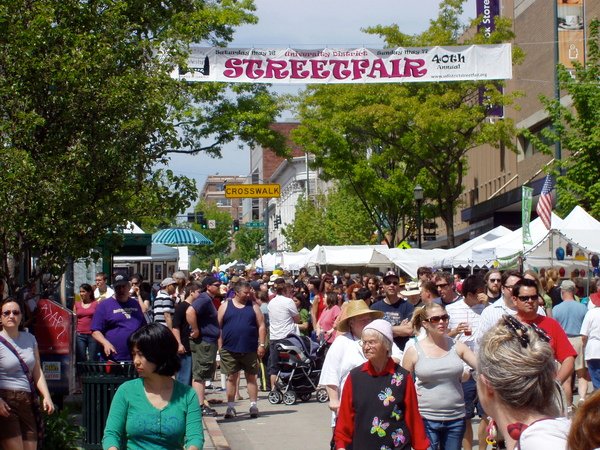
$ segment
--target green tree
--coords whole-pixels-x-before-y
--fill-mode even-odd
[[[239,231],[234,234],[235,249],[231,255],[231,259],[235,259],[243,261],[247,263],[259,257],[259,246],[264,247],[264,242],[265,234],[264,229],[255,229],[242,226]]]
[[[220,209],[217,205],[211,202],[207,202],[200,200],[193,211],[198,212],[202,212],[205,220],[214,220],[216,227],[213,229],[201,229],[199,224],[193,224],[192,228],[200,232],[214,243],[211,245],[191,246],[190,248],[194,255],[192,258],[192,266],[197,266],[206,269],[210,269],[214,264],[216,259],[220,259],[222,264],[228,258],[231,250],[232,234],[232,225],[233,219],[229,213]]]
[[[267,127],[278,114],[278,107],[265,86],[178,82],[169,76],[177,66],[185,67],[190,44],[194,42],[223,45],[232,40],[234,26],[256,22],[252,0],[170,0],[166,2],[150,2],[139,0],[84,1],[74,0],[6,0],[1,4],[0,39],[0,169],[3,175],[0,185],[0,207],[4,212],[0,233],[0,248],[3,258],[0,276],[15,277],[9,270],[8,257],[36,257],[39,272],[61,273],[67,259],[86,256],[102,236],[131,220],[144,225],[145,218],[157,217],[169,220],[195,200],[195,188],[191,180],[157,168],[168,163],[170,152],[207,153],[218,157],[223,145],[238,137],[247,142],[281,150],[283,139]]]
[[[288,245],[292,251],[297,251],[304,247],[311,249],[317,245],[338,245],[365,244],[373,242],[373,225],[368,215],[355,194],[350,190],[340,188],[331,190],[327,196],[320,194],[313,199],[300,198],[296,206],[295,221],[285,227],[282,231]]]
[[[600,76],[600,20],[591,21],[588,43],[588,52],[585,66],[576,63],[573,75],[561,64],[558,69],[561,92],[569,94],[572,99],[572,106],[566,108],[555,99],[540,98],[549,115],[552,126],[542,131],[543,140],[524,129],[524,134],[534,141],[537,147],[551,155],[554,147],[547,146],[547,142],[560,141],[562,148],[570,152],[569,156],[556,162],[552,168],[553,173],[562,175],[557,177],[558,200],[557,205],[558,212],[563,216],[567,214],[578,204],[596,218],[600,219],[600,147],[600,87],[598,83]]]
[[[325,178],[343,180],[353,187],[375,225],[392,247],[404,239],[414,221],[414,204],[412,192],[417,182],[424,187],[429,210],[444,221],[450,246],[454,246],[454,214],[463,190],[463,178],[468,166],[467,156],[469,151],[485,143],[513,149],[514,123],[509,119],[492,123],[486,122],[486,108],[490,105],[510,105],[516,95],[503,95],[496,84],[479,82],[424,83],[372,85],[310,86],[299,99],[298,107],[301,124],[294,134],[295,140],[316,155],[316,165],[322,167]],[[365,31],[382,36],[388,47],[457,45],[464,28],[459,21],[464,0],[446,0],[441,3],[439,15],[425,32],[417,35],[408,35],[401,32],[397,25],[372,27]],[[513,36],[508,20],[497,20],[496,31],[487,39],[479,35],[464,43],[492,43],[505,42]],[[483,105],[478,101],[480,89],[486,89],[487,100]],[[522,57],[517,48],[513,53],[516,62]]]

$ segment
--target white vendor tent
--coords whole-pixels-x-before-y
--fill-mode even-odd
[[[472,249],[485,244],[512,233],[511,230],[503,226],[499,226],[474,238],[454,248],[447,250],[441,260],[434,262],[433,266],[438,267],[452,267],[456,268],[467,267],[476,267],[477,265],[473,259],[472,253],[473,255]]]
[[[539,217],[530,223],[530,232],[533,244],[523,246],[522,227],[506,235],[485,244],[479,245],[472,248],[472,264],[479,267],[490,266],[497,261],[513,262],[521,255],[527,252],[542,242],[549,233]],[[551,221],[552,229],[559,229],[562,225],[562,219],[552,212]]]
[[[527,266],[539,268],[544,267],[564,267],[570,270],[577,269],[589,268],[591,255],[600,253],[600,223],[580,207],[576,206],[557,229],[552,229],[544,239],[525,253],[525,262]],[[558,247],[564,251],[564,258],[559,260],[556,254]]]
[[[345,246],[320,246],[317,254],[313,253],[306,263],[323,266],[336,266],[349,267],[353,266],[374,267],[391,266],[392,262],[382,251],[388,248],[384,245],[349,245]]]
[[[396,265],[413,278],[416,278],[417,274],[417,270],[419,267],[423,267],[440,268],[434,263],[443,259],[448,250],[444,249],[408,249],[390,248],[384,247],[384,249],[377,251],[382,253]]]

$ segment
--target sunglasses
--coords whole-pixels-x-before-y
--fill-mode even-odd
[[[489,279],[489,282],[494,283],[500,283],[501,281],[501,279]]]
[[[18,310],[8,310],[2,312],[2,316],[7,317],[11,315],[18,316],[22,313]]]
[[[524,302],[533,301],[537,301],[539,297],[539,295],[535,294],[537,295],[524,296],[520,296],[522,295],[517,296],[519,300]]]
[[[438,289],[441,288],[447,287],[448,285],[448,283],[443,283],[445,284],[438,284],[436,285]]]
[[[535,324],[531,324],[527,326],[518,321],[517,319],[509,315],[504,315],[502,316],[504,323],[514,336],[518,339],[523,349],[529,345],[530,341],[529,331],[532,331],[536,333],[540,339],[546,342],[550,342],[550,338],[547,333],[536,325]]]
[[[433,324],[436,324],[440,322],[441,321],[445,321],[443,322],[449,321],[450,316],[447,314],[443,314],[445,315],[437,316],[433,316],[427,319],[424,319],[424,320]]]
[[[399,284],[399,282],[397,281],[392,281],[384,283],[386,285],[394,285],[398,286]]]

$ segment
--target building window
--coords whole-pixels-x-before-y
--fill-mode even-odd
[[[540,152],[540,150],[532,140],[525,136],[520,136],[520,142],[523,154],[525,158],[531,157],[535,154]],[[538,139],[546,145],[552,145],[553,141],[545,137],[542,132],[545,129],[549,128],[550,126],[549,122],[545,122],[545,123],[539,126],[530,129],[530,132],[535,135]]]

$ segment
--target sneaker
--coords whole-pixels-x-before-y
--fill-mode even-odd
[[[218,415],[217,411],[214,409],[207,406],[203,406],[202,409],[202,415],[208,417],[217,417]]]
[[[259,414],[259,412],[258,408],[256,405],[252,405],[249,410],[250,416],[252,418],[257,418]]]
[[[234,418],[235,417],[237,413],[234,407],[228,407],[224,416],[225,420],[226,419]]]

